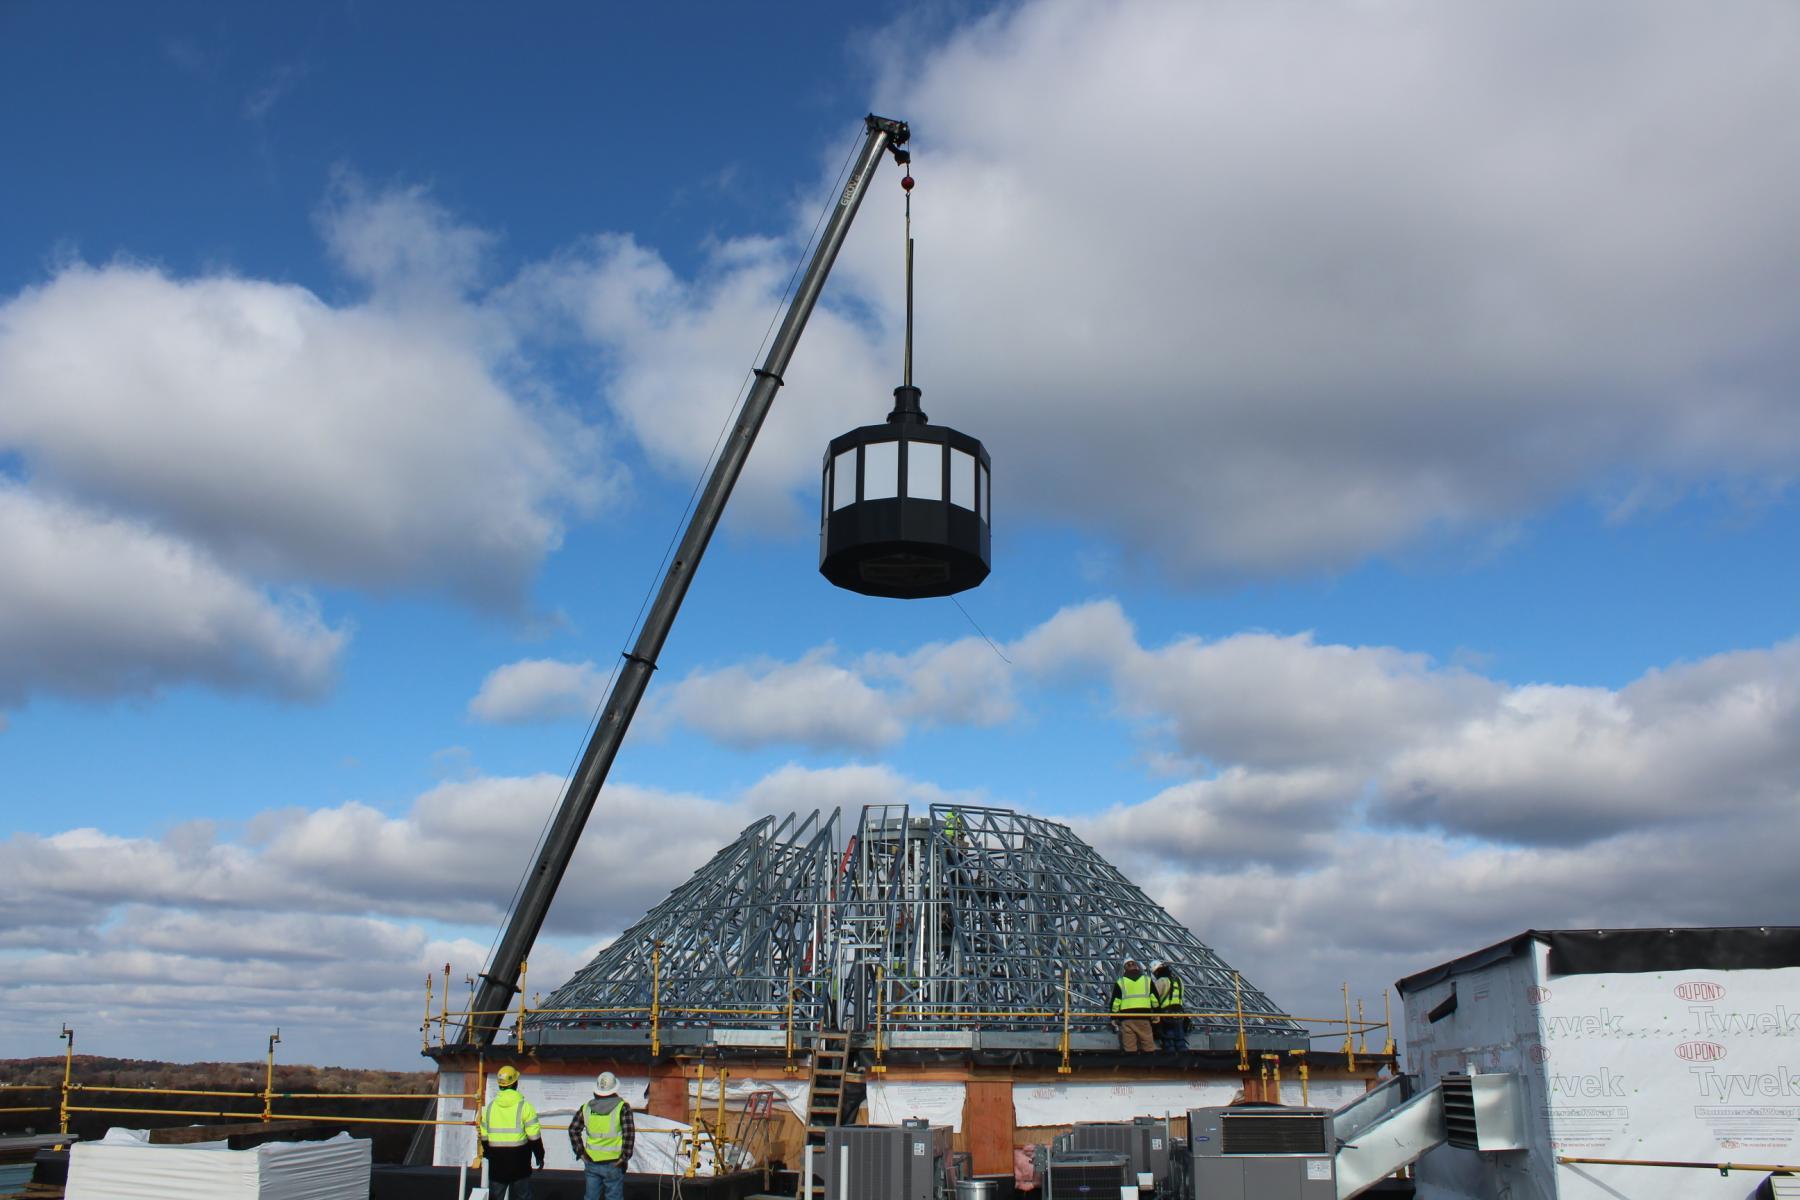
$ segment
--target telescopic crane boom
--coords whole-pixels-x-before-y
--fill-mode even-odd
[[[476,994],[461,1041],[481,1048],[493,1043],[517,989],[521,964],[536,938],[642,696],[675,617],[774,398],[802,332],[884,153],[892,153],[898,163],[908,162],[909,129],[904,122],[869,115],[866,119],[866,138],[849,177],[752,386],[737,421],[706,484],[637,639],[605,701],[599,721],[565,793]]]

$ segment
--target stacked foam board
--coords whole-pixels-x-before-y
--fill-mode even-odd
[[[368,1200],[371,1175],[371,1142],[341,1134],[327,1141],[271,1143],[237,1152],[217,1143],[193,1145],[153,1145],[141,1131],[114,1130],[99,1142],[79,1143],[72,1147],[66,1193],[67,1200]]]

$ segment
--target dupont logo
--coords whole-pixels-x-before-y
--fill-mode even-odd
[[[1712,1041],[1690,1041],[1677,1046],[1675,1052],[1678,1057],[1688,1062],[1713,1062],[1724,1058],[1727,1052],[1725,1046]]]
[[[1528,1003],[1535,1006],[1544,1004],[1551,999],[1551,989],[1535,985],[1527,987],[1525,994]]]
[[[1715,1001],[1724,997],[1726,990],[1724,986],[1716,982],[1698,981],[1680,983],[1674,987],[1673,992],[1676,997],[1685,1001]]]
[[[1531,1045],[1527,1053],[1531,1063],[1542,1063],[1548,1061],[1551,1056],[1549,1049],[1540,1043]]]

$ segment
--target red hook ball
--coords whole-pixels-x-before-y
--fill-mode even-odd
[[[913,189],[914,181],[910,174],[904,177],[901,181],[901,185],[904,190],[909,192]]]

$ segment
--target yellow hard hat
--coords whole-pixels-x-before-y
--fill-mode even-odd
[[[519,1079],[519,1071],[512,1066],[508,1065],[501,1067],[497,1074],[497,1079],[499,1086],[508,1087],[516,1085]]]

